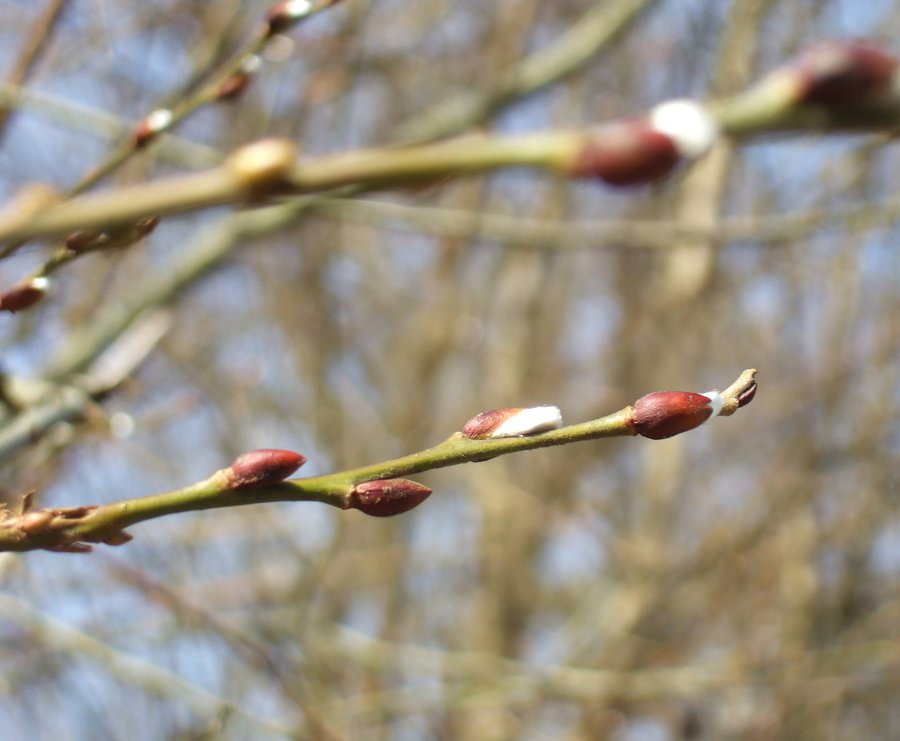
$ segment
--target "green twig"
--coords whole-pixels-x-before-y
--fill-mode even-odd
[[[372,481],[393,480],[430,470],[472,462],[479,462],[510,453],[597,439],[635,435],[634,409],[629,406],[605,417],[536,434],[516,437],[473,439],[458,431],[436,446],[406,456],[336,473],[241,488],[235,486],[234,466],[216,472],[207,479],[182,489],[108,504],[55,509],[29,510],[31,498],[26,496],[20,512],[5,511],[0,526],[0,551],[24,551],[44,548],[58,551],[83,552],[89,550],[87,543],[123,544],[131,539],[124,529],[145,521],[172,514],[277,501],[315,501],[343,509],[354,508],[353,491],[361,484]],[[748,369],[722,393],[722,415],[730,415],[746,403],[748,393],[755,391],[755,370]]]

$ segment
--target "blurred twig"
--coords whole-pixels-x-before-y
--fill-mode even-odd
[[[119,651],[110,645],[45,614],[11,595],[0,595],[0,612],[4,619],[14,624],[43,643],[75,656],[83,656],[98,662],[118,679],[143,688],[156,695],[182,701],[203,717],[218,717],[225,713],[236,713],[262,731],[292,738],[294,730],[287,724],[280,724],[269,718],[258,717],[247,711],[242,702],[229,701],[187,681],[181,676]]]
[[[36,20],[25,40],[25,44],[14,67],[7,78],[7,86],[18,86],[24,81],[43,52],[66,7],[68,0],[51,0],[43,12]],[[10,110],[6,108],[0,108],[0,137],[1,139],[9,119]]]

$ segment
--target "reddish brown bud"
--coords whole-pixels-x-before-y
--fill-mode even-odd
[[[97,247],[99,243],[103,241],[105,235],[101,232],[84,230],[71,233],[65,238],[65,247],[72,252],[83,252]]]
[[[249,85],[250,79],[250,75],[242,72],[238,72],[227,78],[220,86],[215,97],[221,101],[226,101],[233,100],[239,97]]]
[[[279,483],[291,475],[307,461],[303,455],[292,451],[276,449],[260,449],[239,456],[226,471],[229,488],[235,490],[252,488]]]
[[[147,236],[154,231],[160,222],[161,218],[159,215],[154,215],[138,219],[135,223],[134,228],[138,235],[141,237]]]
[[[827,106],[837,106],[862,102],[890,90],[893,77],[897,67],[897,60],[869,44],[861,41],[833,40],[815,44],[796,60],[794,67],[803,77],[802,101]]]
[[[117,227],[101,232],[87,230],[74,232],[68,235],[65,240],[65,249],[75,253],[84,253],[97,250],[123,247],[131,245],[153,232],[160,222],[160,217],[155,215],[141,218],[132,223]]]
[[[648,394],[634,403],[632,416],[630,422],[637,434],[652,439],[664,439],[694,429],[721,411],[723,401],[718,392],[710,392],[710,395],[679,391],[661,391]]]
[[[579,178],[598,178],[611,185],[624,186],[646,183],[662,177],[672,171],[681,159],[675,143],[671,137],[655,129],[647,119],[631,119],[613,122],[599,128],[587,138],[569,174]]]
[[[23,281],[0,295],[0,311],[7,311],[13,313],[27,309],[42,300],[47,294],[50,284],[49,279],[43,275]]]
[[[392,479],[390,480],[378,480],[361,483],[354,487],[350,494],[349,507],[357,509],[368,515],[378,517],[388,517],[404,513],[414,508],[420,504],[432,493],[431,489],[414,481],[402,479]]]
[[[249,84],[254,73],[258,71],[262,64],[260,57],[254,54],[246,58],[239,68],[221,84],[217,92],[217,99],[222,100],[231,100],[240,96]]]

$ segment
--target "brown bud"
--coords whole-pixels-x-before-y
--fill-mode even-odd
[[[0,295],[0,311],[7,311],[15,313],[29,308],[43,299],[47,294],[51,281],[43,275],[23,281]]]
[[[229,488],[235,490],[252,488],[279,483],[291,475],[307,461],[303,455],[292,451],[276,449],[260,449],[240,455],[226,471]]]
[[[720,410],[722,402],[721,396],[716,393],[715,398],[702,394],[679,391],[661,391],[648,394],[634,403],[630,424],[636,433],[651,439],[664,439],[696,428]]]
[[[378,517],[388,517],[404,513],[414,508],[420,504],[432,493],[431,489],[414,481],[402,479],[369,481],[356,485],[350,494],[349,507],[357,509],[368,515]]]
[[[243,72],[237,72],[229,77],[220,85],[216,94],[217,100],[224,101],[234,100],[240,96],[248,86],[250,81],[250,75]]]
[[[891,90],[891,83],[898,64],[895,58],[886,54],[872,45],[862,41],[832,40],[815,44],[799,57],[793,67],[801,74],[803,86],[802,101],[827,106],[838,106],[863,102],[872,97]]]
[[[262,62],[259,56],[255,54],[250,54],[243,62],[237,70],[232,74],[220,85],[216,96],[218,100],[231,100],[240,96],[250,83],[252,76],[262,67]]]
[[[87,230],[70,233],[65,240],[66,249],[74,253],[85,253],[98,250],[125,247],[133,244],[153,232],[160,222],[160,217],[155,215],[141,218],[132,223],[115,227],[102,232]]]
[[[97,247],[104,239],[104,233],[95,231],[84,230],[71,233],[65,238],[65,246],[69,251],[78,253],[88,251]]]
[[[132,223],[109,229],[102,235],[103,239],[98,242],[96,246],[106,248],[116,248],[129,246],[142,239],[154,231],[160,221],[160,217],[156,215],[141,218]]]
[[[160,222],[161,218],[159,215],[153,215],[138,219],[135,223],[134,228],[141,238],[142,237],[146,236],[154,231]]]
[[[659,131],[646,119],[630,119],[610,123],[595,130],[585,141],[569,173],[574,178],[598,178],[611,185],[624,186],[647,183],[665,176],[675,168],[681,158],[676,144],[671,137]]]

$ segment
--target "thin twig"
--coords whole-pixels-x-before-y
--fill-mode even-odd
[[[477,440],[459,431],[436,446],[402,457],[335,473],[249,487],[236,487],[234,466],[214,473],[207,479],[182,489],[108,504],[55,509],[29,510],[26,501],[19,513],[4,511],[5,518],[0,524],[0,550],[24,551],[42,548],[79,552],[90,550],[86,543],[99,542],[118,546],[131,539],[124,529],[145,521],[172,514],[277,501],[314,501],[345,509],[356,507],[353,498],[357,488],[368,482],[387,481],[422,472],[472,462],[479,462],[510,453],[597,439],[635,435],[635,409],[630,406],[605,417],[544,432],[513,437],[489,437]],[[755,370],[747,369],[721,395],[721,416],[730,415],[749,401],[756,389]],[[411,495],[419,497],[424,487],[418,487]]]

